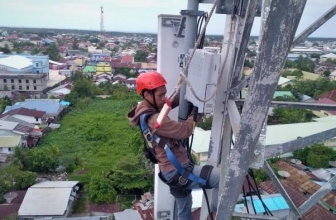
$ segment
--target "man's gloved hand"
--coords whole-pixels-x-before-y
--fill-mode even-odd
[[[193,109],[194,107],[193,103],[192,103],[188,101],[187,108],[187,116],[188,116],[193,113]]]

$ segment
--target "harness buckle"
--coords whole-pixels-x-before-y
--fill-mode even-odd
[[[188,178],[186,178],[181,175],[178,180],[178,183],[182,186],[186,185],[188,181]]]

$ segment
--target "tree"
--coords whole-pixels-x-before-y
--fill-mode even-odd
[[[284,124],[297,123],[308,122],[312,121],[313,116],[314,116],[312,112],[308,110],[297,109],[281,108],[275,108],[273,111],[274,115],[278,117],[279,118],[278,121],[280,124]]]
[[[78,41],[76,37],[74,37],[72,47],[72,49],[77,50],[79,49],[78,42]]]
[[[323,72],[323,76],[328,78],[330,75],[331,74],[330,70],[326,70]]]
[[[147,59],[146,59],[148,55],[148,53],[144,51],[138,50],[135,55],[134,57],[134,61],[137,62],[147,62]]]
[[[11,50],[9,48],[7,44],[5,44],[5,47],[0,47],[0,52],[3,52],[5,54],[11,54]]]
[[[72,88],[71,92],[75,92],[78,94],[79,98],[90,97],[92,97],[96,95],[102,94],[102,90],[97,86],[87,79],[80,79],[75,82],[73,87]]]
[[[307,164],[315,168],[327,168],[331,165],[329,165],[329,161],[331,161],[335,160],[336,156],[336,152],[331,148],[324,145],[320,143],[321,144],[315,144],[310,147],[309,150],[307,157]]]
[[[56,61],[59,61],[60,57],[58,50],[58,49],[55,43],[51,44],[50,44],[47,49],[45,53],[44,51],[45,54],[49,55],[49,59]]]
[[[0,203],[4,202],[5,201],[4,196],[7,192],[8,191],[8,187],[3,178],[0,178]]]
[[[45,147],[43,148],[35,148],[30,151],[32,151],[31,160],[32,162],[31,166],[30,171],[38,172],[49,173],[50,171],[54,171],[57,167],[59,165],[58,158],[55,156],[50,148]]]
[[[21,172],[17,172],[15,176],[15,180],[14,189],[19,190],[23,190],[27,189],[34,184],[37,176],[37,174],[33,172],[27,171],[19,171]]]
[[[297,159],[300,159],[298,160],[302,161],[303,164],[307,165],[307,158],[309,151],[309,147],[305,147],[307,148],[299,149],[293,152],[293,156]]]
[[[113,182],[114,187],[122,192],[126,193],[132,190],[140,190],[145,189],[152,186],[151,185],[152,176],[148,174],[147,170],[143,167],[142,167],[140,162],[141,156],[133,154],[126,155],[117,162],[111,171],[109,177]]]
[[[211,130],[212,126],[213,116],[211,115],[212,116],[205,118],[207,119],[201,120],[199,121],[197,125],[199,127],[203,129],[204,130]]]
[[[87,187],[87,193],[89,201],[95,204],[107,203],[111,203],[114,202],[117,194],[116,191],[113,186],[113,182],[109,179],[105,177],[102,175],[96,175],[92,176]]]
[[[11,102],[10,98],[7,96],[5,96],[0,102],[0,112],[3,112],[5,110],[6,106],[11,106],[12,103]]]

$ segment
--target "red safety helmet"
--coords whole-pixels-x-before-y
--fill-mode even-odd
[[[143,91],[144,89],[151,90],[155,89],[164,85],[167,83],[163,76],[160,73],[156,72],[145,72],[147,73],[142,73],[137,77],[136,81],[136,85],[137,93],[140,95]]]

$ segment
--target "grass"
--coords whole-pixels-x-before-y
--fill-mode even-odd
[[[71,161],[79,160],[81,165],[76,167],[75,171],[69,178],[73,180],[86,181],[87,175],[99,172],[109,171],[117,161],[129,154],[134,154],[138,152],[140,146],[133,146],[129,147],[129,141],[132,140],[132,136],[139,134],[139,130],[130,126],[126,114],[132,107],[136,103],[134,99],[121,100],[101,99],[94,99],[89,103],[87,107],[82,110],[74,110],[68,113],[60,122],[61,126],[59,129],[52,132],[42,139],[39,146],[57,146],[59,149],[60,159]],[[77,171],[84,169],[88,171],[83,175],[76,175]]]

